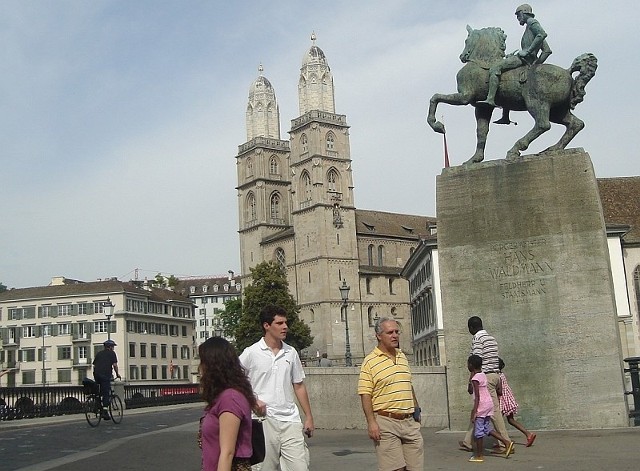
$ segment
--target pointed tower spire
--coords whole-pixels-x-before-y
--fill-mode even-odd
[[[280,116],[274,89],[268,79],[263,76],[264,67],[261,63],[258,68],[258,76],[251,86],[249,90],[248,104],[246,114],[247,142],[256,137],[264,137],[280,139]]]
[[[333,81],[331,71],[323,51],[316,44],[316,36],[314,31],[311,35],[312,46],[303,58],[298,88],[299,92],[299,110],[301,115],[313,110],[323,111],[335,113],[335,103]]]

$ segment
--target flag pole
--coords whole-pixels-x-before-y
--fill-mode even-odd
[[[444,168],[448,168],[450,167],[450,163],[449,159],[447,142],[446,137],[446,127],[443,133],[444,156]],[[442,116],[441,121],[442,123],[444,120]]]

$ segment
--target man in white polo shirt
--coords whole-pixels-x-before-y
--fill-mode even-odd
[[[256,414],[267,417],[263,424],[266,444],[266,455],[261,467],[262,471],[278,471],[281,463],[286,468],[282,471],[308,471],[308,456],[303,431],[309,437],[313,436],[314,424],[306,386],[303,381],[305,376],[298,354],[294,348],[284,342],[288,330],[286,312],[283,308],[269,304],[260,312],[260,322],[265,336],[242,352],[240,360],[246,370],[254,392],[257,397]],[[295,399],[297,399],[304,412],[305,418],[303,425]]]

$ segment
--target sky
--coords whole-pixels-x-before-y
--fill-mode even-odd
[[[507,35],[507,52],[518,50],[523,30],[513,15],[518,3],[501,0],[326,0],[319,2],[274,0],[218,1],[173,0],[0,0],[0,283],[12,288],[47,285],[54,275],[88,281],[117,276],[121,281],[157,275],[196,276],[239,272],[238,217],[235,156],[246,139],[245,116],[249,88],[258,75],[259,64],[274,87],[280,110],[282,139],[287,139],[291,120],[298,117],[297,84],[303,57],[310,47],[312,31],[327,58],[334,78],[336,113],[346,115],[350,133],[355,200],[357,208],[431,216],[436,216],[435,182],[443,167],[443,141],[426,123],[428,101],[434,93],[454,93],[467,24],[477,29],[499,25]],[[568,68],[575,57],[589,51],[597,56],[599,68],[575,114],[587,124],[568,147],[583,147],[590,155],[598,178],[640,175],[640,165],[635,139],[640,131],[637,118],[640,63],[635,0],[542,0],[531,4],[554,52],[547,62]],[[474,108],[440,105],[437,117],[445,122],[451,165],[459,165],[471,157],[475,148]],[[485,159],[503,159],[506,152],[534,123],[526,112],[511,113],[518,126],[491,126]],[[557,141],[563,129],[555,125],[526,152],[538,153]]]

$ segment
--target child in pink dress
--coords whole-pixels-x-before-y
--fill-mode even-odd
[[[491,423],[491,417],[494,413],[493,406],[493,402],[487,387],[487,379],[485,373],[481,371],[482,363],[482,358],[477,355],[471,355],[468,359],[468,369],[471,374],[471,381],[473,389],[474,406],[471,415],[471,421],[474,425],[474,433],[475,453],[468,461],[480,463],[484,461],[483,457],[484,453],[484,436],[491,436],[503,443],[506,447],[505,458],[509,457],[513,450],[514,442],[508,441],[501,435],[497,432],[493,430]]]
[[[502,414],[507,418],[508,423],[524,434],[527,439],[526,447],[530,447],[533,443],[536,437],[536,434],[530,432],[519,422],[515,419],[515,415],[518,409],[518,405],[511,389],[509,386],[505,375],[502,371],[505,366],[504,361],[499,357],[499,367],[500,371],[499,375],[501,379],[501,387],[502,393],[499,397],[499,401]]]

